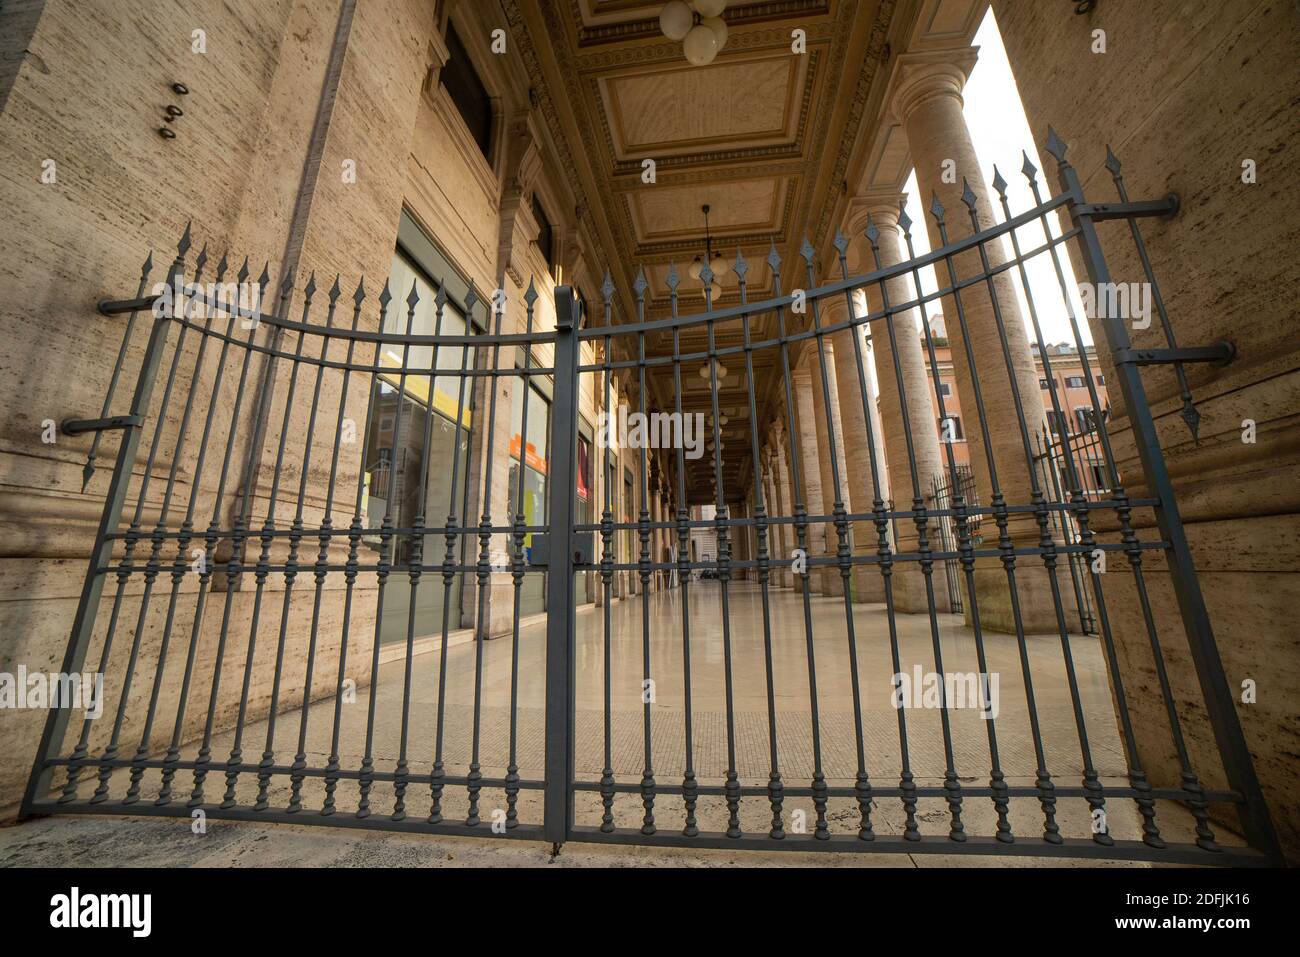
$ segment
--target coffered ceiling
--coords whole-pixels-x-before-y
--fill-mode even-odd
[[[707,203],[714,250],[732,261],[739,250],[748,261],[748,300],[770,295],[773,275],[764,262],[773,244],[785,261],[783,288],[807,284],[798,248],[806,235],[819,245],[835,230],[835,211],[844,198],[850,162],[893,28],[896,8],[911,8],[907,0],[730,0],[724,14],[730,37],[713,63],[699,68],[686,63],[681,43],[665,38],[657,21],[663,3],[638,0],[503,0],[553,143],[570,166],[581,215],[600,249],[590,250],[595,272],[607,267],[615,281],[617,320],[634,317],[633,282],[643,267],[648,280],[646,318],[660,318],[672,309],[667,281],[670,264],[677,265],[681,314],[704,310],[701,282],[690,279],[686,268],[704,251],[705,227],[701,206]],[[749,465],[748,383],[740,360],[732,362],[719,399],[728,416],[724,478],[733,489]],[[780,355],[774,349],[755,353],[754,389],[763,421],[770,415],[767,403],[785,404],[779,385]],[[683,369],[682,401],[687,411],[709,409],[710,396],[695,368]],[[676,396],[670,364],[650,373],[650,403],[672,408]],[[740,344],[743,333],[738,321],[714,328],[718,346]],[[729,270],[722,280],[721,307],[739,302],[737,275]],[[683,331],[682,352],[707,350],[705,329]],[[754,318],[753,336],[771,333],[767,316]],[[662,337],[647,343],[648,353],[669,351],[671,343]],[[712,457],[698,464],[704,500]],[[806,51],[792,52],[794,30],[804,31]],[[654,160],[654,182],[643,179],[645,160]]]

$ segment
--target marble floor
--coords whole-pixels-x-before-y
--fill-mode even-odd
[[[745,787],[764,788],[775,765],[786,788],[808,788],[818,768],[832,787],[851,787],[860,763],[875,787],[897,787],[903,766],[899,710],[893,706],[894,673],[979,673],[974,632],[956,615],[939,615],[937,640],[943,668],[935,666],[935,636],[926,615],[897,615],[898,668],[893,661],[888,614],[882,605],[845,606],[843,599],[772,589],[765,626],[761,591],[753,582],[731,583],[725,600],[718,582],[696,584],[610,603],[607,641],[604,609],[584,605],[576,615],[576,779],[598,782],[607,758],[618,785],[637,786],[648,763],[659,786],[681,785],[688,766],[703,786],[721,786],[731,766]],[[485,779],[503,778],[513,755],[523,781],[542,781],[544,762],[545,619],[526,623],[519,635],[447,648],[444,702],[438,702],[439,649],[411,658],[409,707],[404,710],[405,658],[385,663],[375,685],[341,707],[341,766],[357,769],[368,750],[378,771],[395,769],[404,732],[410,773],[430,772],[440,723],[447,775],[465,775],[476,756]],[[984,637],[993,719],[988,721],[974,700],[945,712],[920,699],[903,709],[908,763],[919,787],[943,784],[949,756],[962,788],[988,787],[992,744],[1010,786],[1033,786],[1037,761],[1018,642],[1014,636],[990,634]],[[1057,788],[1078,788],[1085,764],[1061,636],[1041,635],[1025,639],[1044,759]],[[1126,767],[1098,639],[1073,635],[1068,642],[1090,757],[1104,785],[1124,786]],[[335,704],[327,699],[277,717],[275,764],[290,764],[305,717],[308,766],[321,768],[328,759]],[[1055,808],[1063,834],[1086,839],[1091,833],[1090,808],[1081,797],[1060,797]],[[965,796],[960,811],[968,834],[992,835],[996,821],[989,796]],[[952,819],[946,800],[921,798],[916,813],[922,834],[946,835]],[[1035,796],[1012,799],[1010,822],[1016,834],[1041,835],[1043,817]],[[1130,800],[1107,802],[1108,827],[1115,838],[1140,838],[1139,819]],[[876,797],[872,823],[879,834],[902,834],[905,818],[900,799]],[[680,796],[659,793],[654,802],[655,823],[666,833],[680,831],[685,812]],[[859,825],[856,801],[844,796],[828,802],[831,832],[853,834]],[[740,802],[744,830],[767,832],[773,811],[760,792]],[[645,809],[636,790],[616,796],[613,811],[618,826],[641,827]],[[724,830],[728,813],[722,796],[706,795],[696,808],[701,830]],[[787,828],[812,827],[815,811],[810,797],[789,795],[782,809]],[[584,790],[575,798],[578,825],[600,824],[600,795]],[[516,804],[520,823],[541,823],[541,791],[524,789]],[[432,802],[427,783],[406,790],[407,815],[422,818]],[[448,786],[442,798],[447,819],[465,815],[468,795],[462,786]],[[258,761],[267,734],[265,721],[245,729],[245,760]],[[506,804],[501,787],[483,787],[479,813],[486,822]],[[390,782],[377,782],[370,797],[375,815],[389,814],[394,796]],[[302,786],[305,809],[319,808],[324,794],[322,779],[308,777]],[[345,779],[336,792],[341,814],[357,806],[358,784]],[[1161,801],[1162,822],[1186,835],[1185,813]],[[271,786],[271,806],[287,805],[289,781],[277,775]],[[245,774],[239,782],[241,800],[252,804],[257,775]],[[213,755],[222,761],[233,743],[229,732],[214,741]],[[643,694],[647,654],[652,696],[648,729]],[[850,661],[849,620],[857,652],[856,687]],[[221,789],[220,775],[209,779],[209,797]],[[373,692],[374,730],[366,735]],[[766,661],[770,644],[771,688]]]

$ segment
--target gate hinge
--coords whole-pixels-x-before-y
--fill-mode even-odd
[[[595,549],[594,532],[572,532],[572,560],[574,565],[590,564],[594,562]],[[529,554],[529,565],[536,567],[547,567],[552,564],[550,552],[551,544],[551,536],[547,534],[534,533]]]
[[[1116,365],[1130,364],[1139,366],[1197,362],[1226,365],[1236,357],[1236,348],[1230,341],[1222,340],[1209,346],[1147,349],[1139,348],[1124,348],[1115,350],[1114,359]]]
[[[1169,220],[1178,214],[1180,207],[1180,199],[1177,193],[1171,193],[1159,200],[1131,202],[1101,203],[1087,203],[1071,204],[1070,209],[1071,218],[1086,216],[1095,222],[1123,218],[1156,217]]]
[[[143,415],[121,415],[111,417],[95,419],[64,419],[60,425],[60,431],[66,435],[76,435],[91,432],[129,428],[141,426],[143,422]]]

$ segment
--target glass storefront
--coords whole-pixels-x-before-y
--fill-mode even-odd
[[[547,522],[547,482],[549,447],[550,402],[534,383],[527,388],[528,415],[526,440],[522,435],[525,390],[519,380],[513,387],[510,451],[511,461],[508,492],[509,523],[513,523],[516,512],[520,510],[520,462],[522,450],[523,468],[523,487],[522,510],[525,525],[537,527]],[[545,574],[525,574],[520,593],[520,615],[536,614],[545,610]],[[523,539],[526,559],[532,546],[533,534],[528,532]]]
[[[453,375],[433,376],[382,372],[376,377],[371,397],[371,422],[364,453],[366,524],[375,529],[387,519],[393,528],[412,528],[420,514],[429,533],[423,536],[423,566],[438,565],[445,555],[446,539],[439,531],[453,512],[458,525],[464,525],[472,414],[468,383],[462,400],[462,379]],[[450,300],[444,307],[439,323],[434,302],[437,287],[406,253],[399,251],[394,257],[390,282],[393,297],[383,318],[383,331],[395,333],[465,335],[467,326],[463,312]],[[446,589],[440,571],[425,571],[413,596],[408,574],[391,575],[386,586],[380,634],[381,642],[406,640],[412,606],[415,610],[414,637],[441,634]],[[409,368],[455,370],[474,363],[473,349],[451,346],[427,346],[411,346],[404,357]],[[390,547],[392,562],[409,562],[416,539],[410,534],[396,537]],[[457,576],[450,591],[450,629],[457,629],[463,575]],[[379,365],[399,369],[403,366],[403,347],[388,345],[379,356]],[[409,316],[406,298],[413,283],[420,298],[413,316]],[[377,553],[381,544],[379,536],[368,536],[365,543]],[[457,562],[464,562],[464,541],[458,544]],[[458,461],[453,503],[453,463]]]

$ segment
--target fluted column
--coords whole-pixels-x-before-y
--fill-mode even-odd
[[[1017,391],[1022,416],[1031,431],[1038,429],[1045,419],[1037,373],[1009,272],[1002,272],[992,280],[997,309],[986,282],[980,281],[943,300],[957,388],[963,400],[964,430],[981,505],[997,507],[988,459],[995,463],[1001,496],[1009,505],[1031,504],[1031,474],[1016,414]],[[906,131],[925,209],[936,195],[942,207],[948,243],[973,234],[965,196],[972,196],[980,228],[988,228],[994,218],[976,153],[962,110],[961,89],[966,75],[959,64],[913,59],[899,64],[901,72],[891,105]],[[1017,589],[1026,632],[1051,632],[1057,629],[1057,613],[1043,560],[1033,557],[1016,561]],[[999,558],[976,562],[975,577],[980,619],[987,629],[1014,631],[1008,579]],[[1012,541],[1036,545],[1040,534],[1033,514],[1021,513],[1011,518],[1007,528]],[[978,250],[970,250],[953,258],[958,281],[983,271]],[[1076,619],[1065,570],[1058,565],[1055,573],[1060,584],[1065,622]],[[939,222],[928,212],[925,218],[932,247],[938,248],[944,241]],[[991,519],[985,519],[981,533],[986,544],[997,541],[998,533]],[[1004,261],[1000,242],[985,247],[991,266]],[[946,263],[934,266],[940,287],[952,284]],[[944,176],[945,169],[955,169],[955,176]],[[987,430],[987,441],[981,429],[981,417]]]
[[[945,461],[938,439],[934,380],[927,367],[915,308],[869,324],[882,434],[893,502],[899,511],[933,506],[933,482],[945,480]],[[869,222],[874,223],[881,267],[902,263],[906,257],[898,230],[899,212],[905,197],[897,193],[856,196],[851,202],[843,233],[851,239],[847,254],[850,274],[861,274],[875,270],[875,260],[866,231]],[[922,568],[918,562],[898,562],[892,567],[895,609],[905,612],[927,612],[929,607]],[[895,552],[917,553],[920,543],[918,527],[912,521],[899,521]],[[885,291],[891,306],[914,298],[909,278],[899,277],[887,282]],[[935,609],[947,612],[951,607],[943,578],[934,578]],[[879,284],[866,288],[867,309],[874,313],[884,308]],[[938,526],[932,518],[925,524],[925,541],[931,550],[938,548]],[[933,568],[934,575],[942,576],[943,568]]]
[[[818,446],[819,419],[816,412],[813,383],[814,377],[813,368],[818,361],[812,350],[807,350],[792,375],[796,417],[795,430],[797,435],[800,464],[800,476],[806,510],[810,516],[826,515],[830,511],[824,505]],[[813,521],[808,528],[808,557],[826,556],[826,525]],[[814,593],[825,593],[824,572],[818,570],[809,576]],[[816,379],[820,383],[819,372]]]

